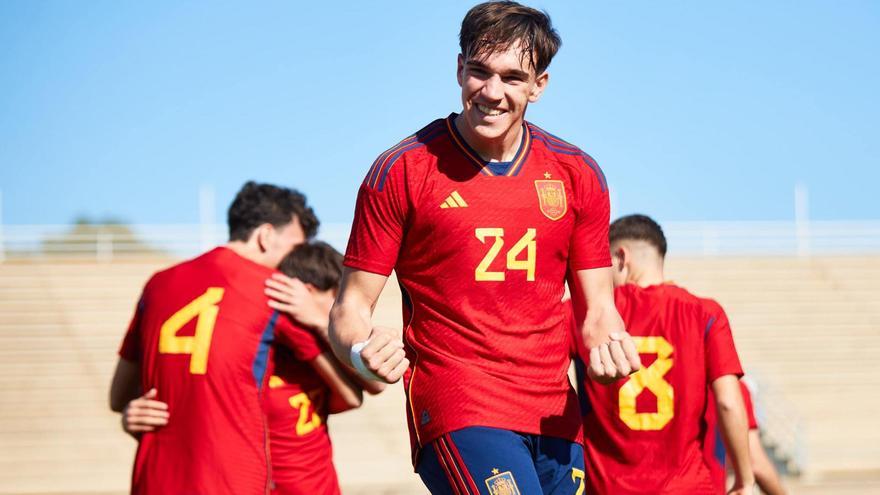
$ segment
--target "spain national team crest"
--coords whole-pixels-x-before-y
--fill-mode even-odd
[[[513,476],[509,470],[486,479],[485,481],[490,495],[521,495]],[[497,473],[497,468],[492,473]]]
[[[567,210],[567,203],[564,185],[561,180],[536,180],[535,184],[538,196],[540,209],[545,216],[552,220],[558,220],[564,216]]]

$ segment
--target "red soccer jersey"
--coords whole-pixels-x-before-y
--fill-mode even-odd
[[[413,451],[442,434],[471,426],[486,426],[577,440],[580,433],[576,396],[567,379],[569,361],[567,329],[568,320],[561,306],[566,271],[609,266],[607,186],[595,161],[581,151],[526,122],[519,149],[512,162],[487,164],[465,142],[455,129],[454,114],[434,122],[378,157],[361,187],[345,261],[345,266],[384,275],[395,269],[405,297],[405,343],[411,366],[404,378]]]
[[[717,420],[717,411],[712,393],[710,388],[709,393],[709,399],[705,417],[707,426],[704,437],[703,448],[704,459],[710,470],[714,481],[720,494],[726,493],[726,450]],[[750,430],[758,430],[758,425],[749,388],[744,382],[740,380],[740,386],[747,415]]]
[[[297,356],[283,346],[276,349],[274,374],[270,377],[268,397],[269,401],[268,416],[272,462],[273,495],[338,495],[340,491],[332,457],[332,447],[327,427],[329,388],[311,365],[311,361],[324,352],[331,352],[315,338],[298,340],[292,344],[299,354]]]
[[[168,404],[170,415],[168,424],[155,432],[144,434],[140,439],[132,479],[132,494],[203,493],[241,495],[267,493],[269,485],[268,444],[262,390],[268,378],[266,371],[271,358],[271,344],[275,334],[284,342],[293,330],[289,320],[272,311],[264,294],[264,282],[274,271],[245,259],[227,248],[217,248],[196,258],[155,274],[146,285],[120,352],[121,358],[141,363],[143,390],[158,389],[158,399]]]
[[[742,373],[727,319],[722,310],[708,311],[702,300],[675,285],[665,284],[643,288],[630,284],[615,289],[616,305],[641,355],[644,368],[629,378],[607,386],[584,380],[582,364],[579,374],[585,404],[584,427],[588,492],[598,494],[714,494],[715,490],[709,470],[703,460],[701,445],[708,384],[720,376]],[[576,321],[583,321],[583,310],[575,305]],[[582,358],[587,358],[581,343]],[[574,334],[580,340],[580,331]]]

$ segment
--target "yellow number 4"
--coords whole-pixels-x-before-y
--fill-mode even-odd
[[[526,271],[526,281],[535,281],[536,249],[536,229],[530,227],[506,254],[506,269],[511,270],[521,270]],[[494,237],[494,242],[475,270],[475,281],[505,281],[505,272],[489,271],[489,267],[501,251],[504,244],[504,228],[476,228],[475,233],[478,240],[485,245],[488,237]],[[518,259],[522,251],[526,251],[526,260]]]
[[[206,373],[208,356],[213,332],[219,310],[218,304],[222,299],[224,292],[223,288],[211,287],[204,293],[179,310],[164,322],[160,330],[159,343],[159,354],[190,354],[190,373],[200,375]],[[194,318],[197,318],[196,328],[193,336],[176,336],[177,332]]]
[[[661,430],[674,416],[674,391],[672,385],[663,378],[673,365],[673,360],[670,356],[673,352],[673,346],[663,337],[655,336],[653,337],[633,337],[638,352],[646,354],[657,354],[656,360],[649,366],[632,375],[619,391],[619,415],[622,421],[632,430],[647,431]],[[636,413],[636,403],[638,395],[646,388],[655,395],[657,402],[657,412]]]

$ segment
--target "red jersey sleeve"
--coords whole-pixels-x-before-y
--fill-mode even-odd
[[[743,373],[733,339],[729,322],[726,314],[719,304],[707,299],[708,319],[705,330],[706,362],[707,375],[709,383],[722,376],[731,374],[741,377]]]
[[[749,428],[751,430],[757,430],[758,426],[753,404],[751,393],[747,385],[740,380],[740,386],[742,393],[744,403],[748,418]]]
[[[290,318],[283,314],[279,314],[279,319],[276,325],[276,338],[278,343],[290,349],[296,359],[305,362],[311,361],[324,352],[324,347],[321,342],[319,337],[309,330],[293,322]]]
[[[607,185],[601,171],[596,163],[588,155],[584,154],[583,158],[587,165],[579,183],[575,183],[578,200],[573,203],[577,205],[575,212],[576,216],[575,225],[572,235],[570,257],[570,266],[574,271],[610,266],[609,230],[610,216],[610,205]]]
[[[408,213],[404,164],[405,156],[393,161],[383,160],[384,153],[377,159],[360,188],[357,199],[355,213],[344,262],[345,266],[383,275],[390,275],[397,261],[399,249],[403,239],[404,227]]]
[[[133,316],[118,353],[119,357],[128,361],[135,362],[140,362],[142,358],[142,354],[140,332],[140,328],[145,302],[145,298],[143,294],[138,302]]]

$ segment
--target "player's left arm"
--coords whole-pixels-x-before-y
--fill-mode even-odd
[[[769,495],[785,495],[786,493],[779,476],[773,464],[762,445],[760,437],[760,433],[758,429],[751,429],[748,433],[749,438],[748,441],[752,467],[754,474],[755,480],[762,493]]]
[[[345,267],[336,301],[330,312],[330,327],[329,331],[332,349],[341,362],[349,366],[365,379],[376,377],[372,381],[382,381],[389,384],[399,381],[409,365],[402,338],[402,331],[380,326],[373,326],[371,319],[373,311],[387,280],[387,276]]]
[[[745,494],[750,493],[755,481],[749,455],[748,428],[748,419],[737,375],[727,374],[714,379],[711,384],[716,403],[719,427],[729,456],[735,477],[734,485],[728,493],[737,494],[741,493]]]
[[[584,342],[589,352],[588,374],[593,379],[601,383],[609,383],[627,376],[641,368],[641,361],[635,345],[630,335],[626,332],[624,323],[614,304],[612,274],[610,267],[576,270],[572,297],[580,297],[587,309],[586,314],[581,330]]]
[[[331,353],[325,351],[309,363],[315,371],[330,388],[329,410],[331,414],[338,413],[357,408],[362,404],[363,398],[362,387],[358,386]]]

